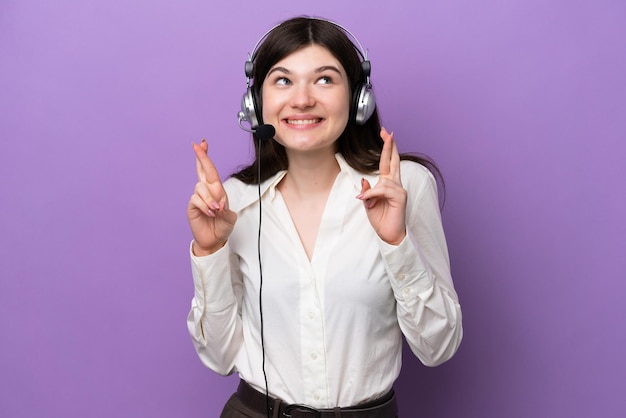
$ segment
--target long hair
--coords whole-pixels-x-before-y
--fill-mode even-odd
[[[297,17],[282,22],[269,33],[254,55],[253,87],[257,100],[258,107],[262,104],[261,87],[271,67],[291,53],[312,45],[318,45],[328,50],[341,64],[346,72],[350,86],[351,97],[360,85],[366,82],[366,77],[362,70],[361,59],[356,47],[341,28],[327,20],[305,17]],[[351,103],[350,117],[347,126],[336,142],[337,150],[351,167],[362,173],[372,173],[377,171],[383,144],[380,134],[381,126],[377,110],[372,115],[363,125],[357,125],[354,119],[354,107]],[[253,163],[231,175],[247,184],[256,184],[269,178],[278,172],[288,168],[288,160],[284,147],[273,139],[262,143],[260,159],[258,153],[259,139],[253,134],[256,158]],[[423,155],[401,154],[401,159],[414,161],[427,167],[442,182],[441,173],[433,161]],[[261,169],[259,178],[259,162]],[[263,114],[259,108],[258,114]]]

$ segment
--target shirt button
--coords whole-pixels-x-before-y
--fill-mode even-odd
[[[400,273],[397,277],[398,281],[404,281],[406,279],[407,275],[404,273]]]
[[[313,396],[314,400],[319,401],[320,399],[320,395],[317,393],[316,392]]]
[[[311,311],[309,311],[307,315],[308,318],[312,320],[313,319],[315,318],[315,313]]]
[[[318,356],[316,353],[312,353],[311,355],[311,359],[315,360],[319,357]]]
[[[402,295],[408,296],[411,292],[411,288],[407,287],[405,288],[404,288],[402,292],[404,294]]]

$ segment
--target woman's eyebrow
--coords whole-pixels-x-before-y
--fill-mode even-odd
[[[290,74],[290,71],[287,69],[283,67],[274,67],[267,73],[266,77],[277,71],[281,72],[285,74]]]
[[[326,65],[318,68],[313,71],[316,73],[321,73],[328,70],[338,73],[340,75],[342,75],[341,71],[336,66],[332,65]],[[287,68],[278,66],[280,67],[275,67],[273,68],[268,72],[266,77],[270,75],[274,72],[280,72],[286,74],[291,74],[291,73]]]
[[[342,74],[340,70],[335,66],[331,65],[328,65],[317,68],[315,71],[315,73],[320,73],[325,71],[328,70],[334,71],[340,75]]]

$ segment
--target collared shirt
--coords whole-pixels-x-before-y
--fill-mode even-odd
[[[277,185],[286,173],[282,171],[261,184],[261,202],[257,185],[248,185],[231,178],[224,183],[231,209],[239,213],[236,225],[226,245],[216,253],[203,257],[190,256],[195,289],[188,321],[188,328],[199,357],[207,367],[223,375],[238,372],[241,378],[264,394],[263,352],[270,396],[317,408],[347,407],[375,399],[390,390],[400,371],[403,334],[416,356],[426,365],[435,366],[449,359],[456,352],[462,337],[461,311],[450,273],[447,246],[442,226],[434,177],[425,167],[410,161],[401,161],[402,184],[408,193],[407,212],[407,237],[396,247],[381,240],[369,223],[362,201],[356,198],[361,189],[361,177],[375,184],[378,175],[365,175],[354,170],[337,154],[340,171],[331,190],[321,221],[311,261],[307,256]],[[260,209],[261,213],[260,264],[258,238]]]

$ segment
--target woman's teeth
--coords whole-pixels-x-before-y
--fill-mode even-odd
[[[321,119],[309,119],[307,120],[287,120],[287,123],[290,124],[298,125],[313,124],[317,123],[321,121]]]

